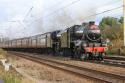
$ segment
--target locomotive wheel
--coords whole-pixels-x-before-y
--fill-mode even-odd
[[[99,60],[103,60],[103,56],[101,56],[100,55]]]
[[[79,50],[76,50],[74,56],[75,59],[84,60],[88,59],[87,58],[87,55]]]
[[[83,60],[87,60],[87,54],[81,54],[80,58],[83,62]]]
[[[103,60],[104,56],[103,58],[102,52],[98,57],[99,60]]]
[[[79,59],[79,52],[77,51],[75,51],[75,56],[74,57],[75,59]]]
[[[74,58],[77,59],[82,60],[86,60],[88,57],[87,58],[88,54],[85,54],[82,50],[81,51],[79,47],[76,47],[74,50]]]
[[[78,59],[79,52],[78,47],[75,47],[74,52],[74,59]]]
[[[88,57],[89,60],[93,60],[94,58],[92,53],[90,53]]]

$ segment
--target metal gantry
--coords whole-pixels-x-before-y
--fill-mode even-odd
[[[124,33],[124,48],[125,46],[125,0],[123,0],[123,20],[124,18],[123,23],[123,27],[124,31],[123,29]]]

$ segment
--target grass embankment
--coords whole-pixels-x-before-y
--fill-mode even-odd
[[[12,69],[8,71],[4,71],[3,65],[2,67],[0,64],[0,79],[4,81],[4,83],[21,83],[21,77],[22,79],[21,75],[19,75],[16,71]]]
[[[4,83],[21,83],[21,80],[22,80],[22,76],[18,74],[13,68],[10,68],[10,70],[9,71],[6,71],[4,70],[4,66],[2,64],[0,64],[0,79],[4,81]],[[6,54],[8,52],[4,51],[2,49],[0,49],[0,59],[5,59],[6,58]],[[1,62],[0,62],[1,63]]]

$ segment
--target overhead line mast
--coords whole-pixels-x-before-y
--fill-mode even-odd
[[[123,29],[124,33],[124,48],[125,46],[125,0],[123,0],[123,27],[124,31]]]

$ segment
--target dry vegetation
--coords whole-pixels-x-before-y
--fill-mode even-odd
[[[6,58],[6,56],[7,52],[1,49],[0,50],[0,59],[2,59]]]

